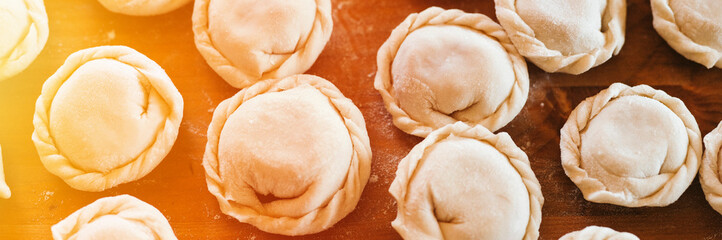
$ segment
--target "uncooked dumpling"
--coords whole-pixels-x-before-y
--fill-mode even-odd
[[[35,59],[44,47],[48,38],[49,31],[48,26],[48,18],[46,13],[44,4],[42,0],[1,0],[0,5],[0,24],[1,28],[0,39],[0,81],[11,77],[19,73],[28,67]]]
[[[619,83],[615,83],[595,96],[588,98],[577,106],[561,130],[561,161],[566,174],[579,188],[588,201],[612,204],[629,207],[656,206],[666,206],[676,201],[689,186],[696,175],[700,162],[702,151],[700,132],[695,119],[680,99],[669,96],[665,92],[643,85],[632,87]]]
[[[105,8],[112,12],[129,15],[138,16],[147,16],[164,14],[177,9],[191,1],[192,0],[98,0]]]
[[[669,45],[686,58],[701,64],[708,68],[717,67],[722,69],[722,4],[717,0],[651,0],[654,27],[660,35],[666,40]]]
[[[208,131],[208,141],[203,162],[209,191],[216,197],[224,213],[267,232],[286,235],[300,235],[316,233],[328,229],[354,209],[370,175],[371,151],[364,120],[358,108],[331,83],[319,77],[308,75],[296,75],[282,79],[273,79],[259,82],[241,91],[231,98],[222,102],[216,109]]]
[[[130,195],[122,195],[118,196],[102,198],[78,210],[63,220],[52,226],[51,230],[54,240],[79,240],[102,239],[132,239],[155,240],[176,240],[173,230],[164,215],[154,207]]]
[[[409,134],[424,137],[434,130],[448,124],[460,121],[475,125],[480,124],[494,131],[506,125],[518,114],[525,103],[528,95],[529,79],[525,61],[518,53],[501,27],[484,15],[465,13],[459,10],[444,10],[435,6],[420,13],[411,15],[392,32],[389,38],[378,51],[378,66],[374,86],[380,92],[396,126]]]
[[[572,232],[564,235],[558,240],[639,240],[639,238],[634,235],[630,233],[624,232],[618,232],[612,229],[605,227],[594,226],[590,226],[581,230]]]
[[[509,35],[513,43],[522,55],[547,72],[561,72],[573,74],[580,74],[607,61],[613,55],[618,54],[624,44],[625,36],[626,6],[625,0],[495,0],[497,18]]]
[[[720,150],[722,149],[722,121],[718,127],[704,137],[705,151],[703,160],[699,172],[700,182],[706,198],[710,205],[718,212],[722,215],[722,155]]]
[[[193,28],[196,46],[207,62],[226,82],[237,88],[243,88],[261,80],[282,78],[295,74],[303,73],[311,67],[324,48],[330,37],[333,25],[330,0],[196,0],[193,16]]]
[[[397,201],[398,210],[397,217],[391,224],[404,239],[521,239],[532,240],[538,238],[543,199],[539,183],[530,167],[527,155],[516,146],[507,133],[495,135],[482,126],[471,127],[461,122],[457,122],[434,131],[425,139],[413,148],[407,156],[400,161],[396,177],[390,187],[389,191]]]
[[[0,148],[0,198],[6,198],[4,199],[10,198],[11,194],[11,192],[7,184],[6,184],[4,175],[2,157],[2,151]]]
[[[41,160],[47,170],[61,178],[73,188],[86,191],[102,191],[120,184],[136,180],[146,175],[157,166],[168,153],[176,140],[183,112],[183,99],[164,70],[153,61],[135,50],[122,46],[102,46],[79,51],[71,55],[61,67],[44,84],[35,108],[33,139]]]

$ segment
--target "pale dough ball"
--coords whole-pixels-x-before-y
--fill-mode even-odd
[[[330,38],[333,25],[331,14],[331,0],[297,0],[293,1],[271,0],[196,0],[193,16],[193,28],[196,46],[207,62],[224,80],[234,87],[243,88],[261,80],[286,77],[295,74],[303,73],[312,66]]]
[[[639,240],[639,238],[634,235],[630,233],[624,232],[618,232],[612,229],[605,227],[593,226],[589,226],[581,230],[568,233],[561,237],[559,240]]]
[[[580,103],[572,113],[561,131],[561,144],[562,164],[566,173],[582,192],[587,200],[599,203],[607,203],[629,207],[656,206],[666,206],[676,201],[692,182],[698,169],[702,149],[699,129],[695,120],[682,101],[645,85],[632,87],[616,82],[608,89]]]
[[[371,151],[363,117],[358,108],[331,83],[319,77],[308,75],[296,75],[286,78],[261,81],[241,91],[231,98],[224,101],[216,108],[208,133],[208,142],[203,162],[209,191],[218,199],[221,209],[224,213],[267,232],[292,236],[316,233],[328,229],[352,211],[358,202],[370,174]]]
[[[26,69],[35,59],[44,47],[47,41],[49,32],[48,25],[48,18],[46,13],[44,4],[42,0],[2,0],[0,4],[0,26],[2,26],[2,34],[0,34],[0,81],[12,77]]]
[[[133,239],[156,240],[176,240],[173,230],[164,215],[154,207],[136,198],[129,195],[122,195],[118,196],[102,198],[78,210],[63,220],[52,226],[51,230],[54,240],[86,240],[97,239],[120,240]]]
[[[715,66],[722,69],[722,4],[715,0],[651,0],[654,28],[666,41],[669,45],[686,58],[701,64],[708,68]]]
[[[504,132],[496,136],[481,126],[472,127],[460,122],[435,130],[423,141],[414,147],[408,155],[400,161],[396,176],[389,190],[397,201],[398,208],[397,217],[391,224],[404,239],[536,239],[541,218],[541,206],[543,202],[539,183],[531,170],[526,154],[517,147]]]
[[[105,8],[112,12],[129,15],[138,16],[148,16],[164,14],[170,12],[179,8],[190,2],[192,0],[98,0]]]
[[[484,15],[465,13],[459,10],[448,10],[432,7],[420,13],[411,15],[395,29],[378,52],[378,69],[375,80],[375,88],[381,93],[387,109],[393,116],[395,125],[407,133],[423,137],[433,130],[458,121],[462,121],[469,124],[480,124],[494,131],[504,126],[517,115],[525,103],[528,93],[528,76],[526,64],[509,40],[506,34],[500,26]]]
[[[45,82],[36,107],[33,139],[43,164],[52,173],[60,177],[74,188],[87,191],[101,191],[119,184],[136,180],[148,174],[167,155],[176,139],[183,111],[182,97],[162,68],[145,56],[130,48],[121,46],[104,46],[82,50],[71,55],[63,66]]]

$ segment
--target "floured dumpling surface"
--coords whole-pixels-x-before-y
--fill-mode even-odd
[[[119,184],[136,180],[146,175],[159,164],[168,153],[175,142],[182,117],[183,107],[182,97],[163,69],[154,62],[131,48],[120,46],[105,46],[82,50],[71,55],[55,74],[46,81],[41,94],[37,101],[34,119],[35,130],[33,140],[43,163],[48,171],[60,177],[73,188],[86,191],[101,191]]]
[[[164,240],[173,240],[177,239],[168,221],[161,212],[154,207],[130,195],[122,195],[118,196],[102,198],[78,210],[63,220],[52,226],[52,231],[53,239],[58,240],[123,239]]]
[[[653,206],[666,206],[677,200],[694,178],[698,169],[702,151],[699,129],[695,120],[682,101],[645,85],[632,87],[616,82],[608,89],[584,101],[570,114],[569,119],[561,131],[562,163],[566,173],[581,190],[587,200],[600,203],[607,203],[630,207]]]
[[[701,186],[705,194],[706,199],[715,210],[721,214],[722,214],[722,154],[720,150],[722,150],[722,121],[718,127],[704,137],[705,151],[703,160],[699,172]]]
[[[4,175],[2,157],[2,151],[0,148],[0,198],[6,198],[4,199],[10,198],[11,194],[11,192],[7,184],[6,184]]]
[[[330,0],[300,0],[294,1],[272,0],[196,0],[193,16],[193,28],[196,46],[207,62],[224,80],[234,87],[243,88],[261,80],[287,77],[294,74],[303,73],[311,67],[329,40],[332,31],[331,4]]]
[[[0,24],[1,28],[0,41],[0,81],[11,77],[19,73],[29,66],[35,59],[44,47],[48,37],[49,32],[48,25],[48,18],[46,13],[44,4],[42,0],[4,0],[0,2]]]
[[[413,148],[409,154],[399,163],[397,174],[389,190],[397,201],[398,209],[397,217],[391,224],[404,239],[536,239],[541,218],[541,207],[543,203],[540,186],[530,167],[526,154],[517,147],[506,133],[495,135],[481,126],[472,127],[460,122],[435,130],[423,141]]]
[[[621,50],[625,38],[626,2],[621,0],[495,0],[497,18],[509,35],[512,41],[522,55],[547,72],[562,72],[574,74],[582,73],[605,62]]]
[[[98,0],[105,8],[112,12],[136,16],[148,16],[164,14],[170,12],[179,8],[191,1],[192,0]]]
[[[561,237],[559,240],[639,240],[639,238],[634,235],[630,233],[624,232],[618,232],[612,229],[605,227],[594,226],[590,226],[581,230],[568,233]]]
[[[514,118],[524,105],[528,94],[528,75],[525,62],[513,46],[500,26],[484,15],[478,14],[470,14],[457,10],[445,10],[434,7],[417,14],[413,14],[394,30],[391,35],[378,52],[378,70],[375,80],[375,87],[382,94],[387,108],[394,118],[395,125],[407,133],[423,137],[433,130],[454,122],[461,121],[471,124],[480,124],[493,130],[501,128]]]
[[[666,40],[669,45],[686,58],[701,64],[708,68],[715,66],[722,69],[722,5],[719,1],[713,0],[651,0],[654,27],[660,35]]]
[[[295,75],[287,78],[262,81],[240,92],[217,107],[208,132],[208,142],[203,163],[209,190],[217,198],[224,213],[267,232],[286,235],[302,235],[320,232],[331,227],[355,208],[370,174],[371,151],[363,117],[357,107],[332,84],[324,79],[309,75]]]

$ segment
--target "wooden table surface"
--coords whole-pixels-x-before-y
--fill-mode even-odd
[[[49,239],[51,226],[76,210],[101,197],[123,194],[131,194],[153,205],[166,215],[179,239],[285,239],[285,237],[265,233],[222,214],[217,202],[207,190],[201,162],[206,141],[206,131],[215,106],[238,91],[228,85],[209,68],[194,46],[191,25],[192,6],[188,5],[169,14],[153,17],[131,17],[107,12],[96,0],[46,0],[50,26],[50,37],[45,48],[36,61],[22,74],[0,83],[0,143],[2,147],[7,181],[13,191],[12,199],[0,201],[0,239]],[[631,85],[649,84],[683,100],[696,118],[703,134],[710,132],[722,118],[722,70],[705,68],[682,57],[669,47],[653,29],[651,12],[648,0],[628,0],[626,42],[620,54],[604,64],[582,75],[548,74],[529,63],[530,95],[524,109],[510,124],[501,130],[509,133],[517,144],[529,155],[532,166],[541,184],[545,199],[540,239],[556,239],[568,232],[581,229],[589,225],[600,225],[634,233],[642,239],[722,239],[722,216],[713,210],[705,200],[697,179],[675,204],[661,208],[630,208],[586,202],[577,188],[565,175],[560,164],[559,131],[570,112],[579,102],[618,81]],[[167,158],[149,175],[139,180],[99,193],[91,193],[74,190],[43,168],[31,140],[34,105],[43,83],[64,61],[71,52],[100,45],[127,45],[145,54],[164,67],[185,99],[185,112],[177,142]],[[327,231],[298,239],[400,239],[390,225],[396,214],[396,203],[387,191],[394,177],[397,163],[421,139],[405,134],[394,126],[379,94],[372,88],[376,67],[376,52],[394,27],[409,14],[434,6],[483,13],[495,19],[492,0],[333,0],[334,30],[330,41],[316,63],[308,72],[330,80],[361,109],[366,119],[373,152],[372,176],[355,211]]]

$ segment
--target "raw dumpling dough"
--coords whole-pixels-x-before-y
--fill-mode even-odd
[[[561,72],[573,74],[580,74],[607,61],[613,55],[617,55],[623,46],[625,38],[626,0],[495,0],[497,18],[509,35],[512,41],[521,54],[542,69],[548,72]]]
[[[183,112],[183,99],[164,70],[153,61],[135,50],[122,46],[102,46],[79,51],[71,55],[61,67],[44,84],[35,108],[33,139],[41,160],[47,170],[61,178],[73,188],[86,191],[102,191],[120,184],[136,180],[146,175],[157,166],[168,153],[176,140]]]
[[[718,127],[704,137],[705,151],[703,161],[699,170],[700,182],[706,198],[712,207],[722,215],[722,154],[720,150],[722,149],[722,121]]]
[[[295,74],[303,73],[312,66],[330,38],[333,25],[330,0],[196,0],[193,16],[193,28],[196,46],[207,62],[224,80],[234,87],[243,88],[261,80],[282,78]]]
[[[35,59],[44,47],[48,38],[49,31],[48,26],[48,19],[43,1],[41,0],[1,0],[0,5],[0,24],[2,31],[0,35],[0,81],[11,77],[19,73],[28,67]]]
[[[129,15],[138,16],[148,16],[164,14],[180,8],[192,0],[98,0],[105,8],[112,12]]]
[[[54,240],[68,240],[115,239],[172,240],[177,240],[169,223],[162,213],[152,206],[130,195],[121,195],[119,196],[102,198],[78,210],[63,220],[52,226],[51,230]]]
[[[9,188],[5,181],[4,173],[3,168],[2,155],[2,151],[0,148],[0,198],[2,198],[7,199],[11,197],[11,193]]]
[[[389,190],[397,201],[398,209],[397,217],[391,224],[404,239],[521,239],[532,240],[538,238],[541,219],[541,209],[544,201],[539,183],[529,164],[527,155],[516,146],[507,133],[495,135],[482,126],[471,127],[461,122],[457,122],[434,131],[425,139],[413,148],[407,156],[400,161],[395,178]]]
[[[708,68],[717,67],[722,69],[722,4],[717,0],[651,0],[654,27],[660,35],[666,40],[669,45],[686,58],[701,64]]]
[[[605,227],[594,226],[590,226],[581,230],[572,232],[564,235],[558,240],[639,240],[639,238],[634,235],[630,233],[624,232],[618,232],[612,229]]]
[[[656,206],[666,206],[676,201],[689,186],[696,175],[702,153],[701,135],[695,119],[680,99],[669,96],[665,92],[643,85],[632,87],[619,83],[615,83],[595,96],[586,99],[573,110],[561,131],[561,161],[566,174],[579,188],[589,202],[606,203],[629,207]]]
[[[286,78],[261,81],[241,91],[231,98],[222,102],[216,109],[208,131],[208,141],[203,162],[209,191],[216,197],[224,213],[267,232],[292,236],[316,233],[329,228],[352,211],[356,206],[370,174],[371,154],[370,144],[363,117],[359,109],[331,83],[319,77],[308,75],[296,75]]]
[[[517,52],[502,28],[485,15],[465,13],[459,10],[445,10],[434,6],[420,13],[411,15],[392,32],[389,38],[378,51],[378,68],[373,86],[380,92],[396,126],[409,134],[424,137],[434,130],[451,123],[462,121],[473,125],[480,124],[495,131],[509,123],[520,111],[527,100],[529,79],[525,61]]]

